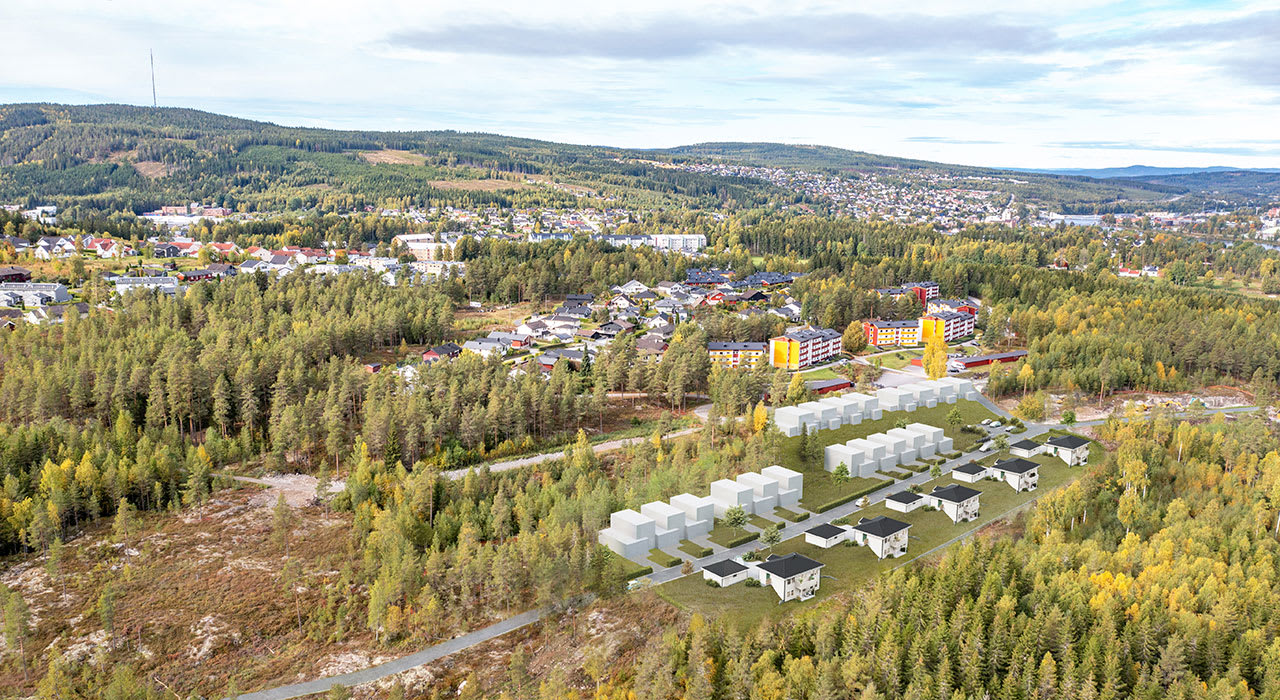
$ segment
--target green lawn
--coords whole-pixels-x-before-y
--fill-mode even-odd
[[[824,563],[822,585],[814,602],[780,604],[772,588],[748,588],[741,584],[719,589],[706,586],[701,575],[687,576],[659,587],[655,590],[666,600],[684,609],[710,617],[722,616],[741,630],[753,629],[765,618],[775,619],[823,600],[838,592],[858,588],[880,573],[904,564],[957,537],[985,526],[1011,510],[1028,503],[1039,495],[1073,481],[1082,473],[1083,467],[1069,468],[1056,458],[1041,455],[1032,460],[1041,464],[1039,488],[1032,492],[1015,493],[1005,482],[982,481],[970,486],[982,492],[980,517],[972,523],[954,524],[942,512],[919,509],[907,514],[890,511],[881,503],[854,514],[851,521],[884,515],[912,524],[907,555],[901,558],[879,561],[867,547],[842,545],[826,550],[805,543],[803,537],[791,538],[773,549],[778,554],[797,552]],[[927,493],[935,486],[957,483],[948,475],[923,485],[923,491]],[[1101,459],[1102,449],[1096,444],[1090,460]]]
[[[681,551],[689,555],[695,559],[699,559],[712,553],[713,551],[689,540],[682,540],[678,548]]]
[[[758,514],[752,514],[748,516],[748,522],[752,525],[763,530],[772,527],[775,523],[765,518]]]
[[[922,357],[922,352],[913,350],[904,350],[898,352],[882,355],[878,357],[883,367],[893,369],[902,369],[910,365],[910,360]]]
[[[976,424],[985,419],[998,417],[977,402],[960,400],[955,404],[941,404],[933,408],[922,408],[912,412],[885,412],[880,420],[864,421],[857,425],[847,425],[834,430],[821,430],[811,434],[808,439],[816,440],[823,448],[875,433],[883,433],[893,428],[903,418],[909,423],[916,422],[943,428],[945,434],[953,440],[955,451],[966,451],[978,441],[978,435],[963,432],[947,423],[946,418],[952,409],[959,410],[963,424]],[[779,464],[804,473],[804,495],[800,505],[809,510],[870,485],[874,480],[863,478],[853,478],[842,484],[836,484],[830,473],[823,469],[821,457],[812,465],[802,464],[799,453],[800,437],[780,439]]]
[[[801,373],[804,381],[813,381],[831,379],[838,379],[843,377],[831,369],[826,367]]]
[[[736,530],[725,525],[717,520],[709,536],[710,541],[722,547],[728,547],[730,541],[751,533],[745,529]]]

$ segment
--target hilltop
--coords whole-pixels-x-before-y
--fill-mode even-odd
[[[958,186],[997,191],[1045,208],[1114,209],[1137,203],[1163,202],[1195,191],[1194,183],[1153,183],[1022,172],[903,159],[822,146],[800,146],[771,143],[707,143],[660,150],[639,150],[558,143],[492,134],[449,131],[356,131],[284,126],[189,109],[102,105],[17,104],[0,106],[0,200],[58,201],[61,205],[142,211],[175,201],[200,200],[251,210],[307,209],[347,210],[367,206],[435,205],[482,206],[566,206],[581,203],[608,207],[612,201],[640,207],[740,209],[794,201],[794,195],[762,180],[683,171],[668,164],[712,161],[848,175],[864,172],[909,179],[920,175],[945,174]]]

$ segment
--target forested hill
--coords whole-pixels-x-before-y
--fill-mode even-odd
[[[0,106],[0,200],[137,211],[193,200],[245,210],[320,209],[337,212],[367,206],[617,206],[738,209],[796,200],[797,195],[762,180],[664,167],[659,161],[732,163],[824,171],[836,174],[873,170],[897,178],[936,175],[959,176],[954,182],[928,186],[971,186],[1008,192],[1023,201],[1047,206],[1165,201],[1192,191],[1192,186],[1020,173],[886,157],[828,147],[730,143],[702,144],[656,152],[566,144],[488,134],[447,131],[382,132],[289,127],[187,109],[102,105],[15,104]]]

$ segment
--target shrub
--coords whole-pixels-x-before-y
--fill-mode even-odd
[[[759,533],[755,532],[749,532],[737,538],[728,541],[727,548],[733,548],[755,540],[759,537]]]
[[[680,546],[681,550],[696,558],[701,558],[712,555],[713,551],[711,548],[702,546],[691,541],[687,541]]]
[[[748,578],[745,582],[746,587],[754,588],[758,588],[764,586],[758,579],[752,578]]]
[[[658,549],[651,549],[649,556],[650,560],[665,568],[677,566],[683,562],[680,558],[670,555]]]
[[[821,505],[813,510],[819,513],[825,512],[839,506],[850,502],[881,488],[887,484],[874,484],[836,499],[830,502]]]
[[[704,581],[707,586],[715,588],[721,588],[720,584],[713,580],[704,578]]]

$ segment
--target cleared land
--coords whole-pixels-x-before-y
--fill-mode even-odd
[[[372,164],[421,165],[425,163],[425,157],[420,154],[402,150],[383,149],[385,150],[364,152],[360,154],[363,159]]]
[[[942,428],[946,436],[952,438],[955,450],[966,451],[979,439],[978,435],[963,432],[957,427],[952,427],[945,418],[953,409],[959,411],[962,420],[961,425],[980,423],[983,419],[999,418],[979,403],[972,401],[959,401],[955,404],[941,404],[932,408],[923,408],[913,412],[885,412],[880,420],[864,421],[857,425],[849,425],[833,430],[821,430],[811,434],[808,439],[817,441],[822,448],[872,434],[885,432],[895,427],[903,419]],[[859,491],[871,484],[874,480],[855,478],[838,484],[829,472],[824,471],[821,455],[814,464],[805,464],[800,457],[801,437],[781,438],[779,450],[781,465],[804,472],[804,496],[801,502],[802,507],[811,510],[842,496]]]
[[[686,611],[722,617],[741,629],[752,629],[764,618],[777,619],[811,604],[860,587],[880,573],[902,565],[957,537],[989,525],[1010,510],[1029,503],[1043,493],[1074,481],[1085,467],[1068,467],[1055,457],[1039,456],[1032,460],[1041,464],[1039,487],[1036,491],[1017,493],[1005,483],[985,480],[970,486],[982,492],[980,518],[970,523],[954,524],[942,512],[919,509],[906,514],[888,510],[882,502],[854,514],[851,519],[884,515],[911,524],[908,554],[900,559],[878,560],[868,547],[841,544],[828,550],[804,543],[803,537],[792,538],[773,548],[775,554],[797,552],[824,563],[822,585],[814,601],[780,604],[772,588],[749,588],[740,583],[723,589],[708,586],[699,572],[673,581],[654,589],[665,599]],[[949,474],[924,484],[922,490],[927,493],[935,486],[956,483]],[[1090,461],[1102,459],[1102,449],[1095,444]],[[1003,459],[1008,457],[1007,452],[993,457]]]
[[[506,189],[524,189],[530,186],[526,183],[521,181],[514,181],[502,179],[474,179],[470,180],[433,180],[428,183],[436,189],[447,190],[482,191],[491,192]]]

